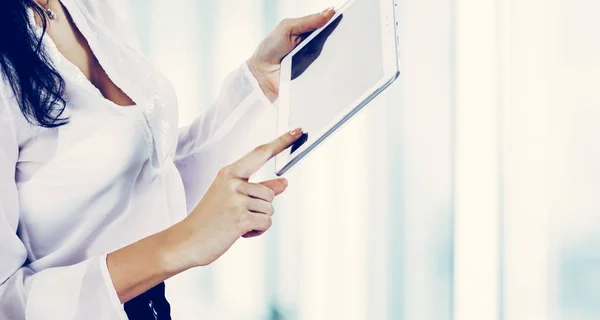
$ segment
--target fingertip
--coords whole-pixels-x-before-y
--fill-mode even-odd
[[[292,130],[288,133],[293,137],[299,137],[303,132],[304,131],[300,128],[297,128]]]
[[[282,188],[277,188],[277,190],[274,190],[275,197],[276,196],[278,196],[282,194],[286,189],[286,187],[280,187]]]
[[[274,194],[274,196],[277,196],[284,192],[287,187],[287,183],[288,182],[281,178],[279,179],[272,180],[261,182],[261,184],[269,188]]]
[[[321,27],[325,25],[332,19],[335,14],[335,11],[331,10],[330,10],[320,15],[319,23],[319,27]]]
[[[334,12],[335,12],[335,7],[332,6],[322,11],[321,14],[326,15],[330,14]]]
[[[287,144],[286,148],[293,144],[296,141],[300,138],[301,138],[304,132],[301,128],[297,128],[293,130],[292,130],[286,134],[283,135],[281,140],[286,144]]]
[[[317,15],[317,19],[315,19],[316,24],[317,28],[320,27],[321,27],[327,23],[333,16],[335,13],[335,11],[326,11]]]

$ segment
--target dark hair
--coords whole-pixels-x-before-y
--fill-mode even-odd
[[[58,127],[67,123],[68,119],[62,117],[66,104],[63,97],[65,89],[65,82],[50,60],[42,45],[42,38],[45,34],[48,22],[44,10],[32,0],[2,0],[0,7],[0,68],[10,85],[22,112],[29,122],[48,128]],[[41,19],[43,28],[42,37],[38,37],[35,30],[36,26],[32,25],[29,19],[28,8],[32,9],[34,13]]]

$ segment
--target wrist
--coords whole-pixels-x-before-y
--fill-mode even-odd
[[[145,238],[113,252],[107,255],[106,262],[109,274],[120,301],[124,303],[153,287],[159,283],[177,274],[186,270],[185,266],[176,257],[176,251],[169,239],[169,233],[165,232],[161,232]]]
[[[187,270],[196,266],[187,254],[185,249],[186,237],[187,232],[181,222],[167,229],[166,229],[158,234],[160,238],[157,247],[157,256],[164,271],[168,273],[177,274]]]
[[[248,68],[258,83],[260,88],[267,98],[272,102],[276,100],[278,96],[278,91],[277,89],[267,76],[270,72],[265,67],[261,66],[261,63],[254,58],[251,58],[246,61]]]

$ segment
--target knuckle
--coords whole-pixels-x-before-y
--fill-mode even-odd
[[[284,135],[278,138],[276,143],[280,145],[286,145],[290,144],[294,141],[292,136],[288,134],[284,134]]]
[[[248,208],[248,201],[247,197],[243,196],[240,195],[240,196],[236,198],[236,206],[238,209],[239,210],[245,212]]]
[[[221,168],[218,172],[218,176],[221,177],[227,177],[232,175],[233,171],[233,167],[231,165]]]
[[[238,220],[238,228],[243,232],[248,232],[252,230],[252,221],[250,215],[247,213],[241,214]]]
[[[282,20],[281,21],[279,24],[280,27],[286,28],[290,26],[292,22],[292,19],[288,18],[286,18]]]
[[[265,223],[265,226],[264,231],[268,230],[272,225],[272,220],[270,216],[269,216]]]
[[[271,153],[271,151],[268,145],[264,144],[255,148],[255,152],[264,155],[270,155]]]
[[[273,205],[269,203],[269,214],[272,215],[275,213],[275,210]]]
[[[231,179],[229,183],[229,190],[232,192],[236,192],[240,191],[242,187],[242,183],[241,181],[236,179]]]
[[[265,201],[271,202],[274,200],[275,196],[275,194],[273,190],[265,186],[262,186],[262,188],[266,197]]]

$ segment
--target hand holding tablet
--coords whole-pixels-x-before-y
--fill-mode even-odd
[[[385,89],[399,76],[398,42],[394,0],[350,0],[337,12],[325,26],[313,32],[288,55],[281,61],[278,119],[278,135],[298,126],[304,129],[304,135],[294,143],[290,149],[283,152],[276,157],[276,175],[282,175]]]

